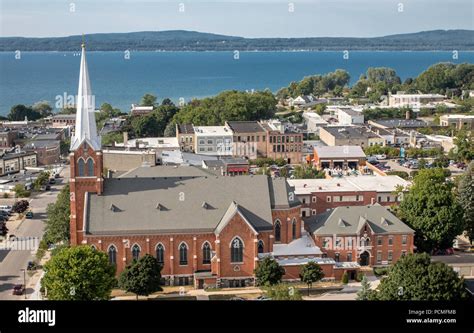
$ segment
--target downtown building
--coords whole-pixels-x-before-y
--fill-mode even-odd
[[[88,245],[106,253],[110,263],[116,266],[118,275],[128,265],[146,254],[153,255],[163,267],[161,272],[164,285],[193,285],[197,288],[213,287],[237,287],[253,285],[255,281],[254,271],[262,258],[269,256],[277,260],[285,269],[284,280],[299,280],[300,266],[312,261],[322,266],[326,279],[340,279],[344,271],[354,277],[361,265],[371,265],[376,252],[360,247],[360,238],[377,240],[380,235],[387,236],[394,234],[407,235],[406,251],[413,251],[413,231],[382,206],[365,206],[355,213],[346,207],[336,215],[345,222],[341,228],[329,237],[324,226],[333,224],[333,214],[328,214],[326,219],[304,222],[301,216],[302,205],[293,188],[284,178],[271,178],[264,175],[252,176],[217,176],[197,167],[137,167],[115,178],[103,178],[103,155],[100,138],[97,134],[84,46],[82,50],[75,129],[70,148],[70,186],[71,196],[70,237],[71,245]],[[329,238],[336,238],[347,231],[354,240],[351,258],[344,252],[342,256],[330,251]],[[358,213],[364,220],[356,225],[353,219]],[[401,255],[401,249],[391,255],[393,260]]]

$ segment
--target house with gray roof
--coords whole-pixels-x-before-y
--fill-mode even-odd
[[[320,246],[325,256],[333,258],[337,262],[343,261],[356,262],[363,266],[369,265],[374,266],[391,264],[407,253],[412,253],[414,249],[413,241],[414,231],[397,217],[388,208],[375,203],[375,205],[338,207],[313,216],[305,220],[305,228],[315,240],[316,245]]]

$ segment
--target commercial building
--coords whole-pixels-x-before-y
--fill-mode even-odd
[[[53,128],[59,128],[70,127],[68,126],[74,127],[75,125],[76,119],[76,115],[74,114],[58,114],[53,116],[52,117],[52,121],[51,123]]]
[[[152,112],[153,110],[153,106],[141,106],[133,104],[132,103],[130,112],[132,116],[141,116],[146,115]]]
[[[194,150],[197,154],[219,156],[232,156],[233,152],[233,134],[231,129],[227,126],[194,126]]]
[[[365,176],[349,177],[325,179],[289,179],[288,182],[295,190],[295,194],[301,203],[301,213],[302,217],[306,217],[318,214],[337,207],[350,206],[371,205],[377,203],[381,205],[388,206],[399,203],[403,196],[396,193],[397,189],[401,187],[406,190],[410,186],[410,182],[404,180],[397,176],[381,176],[367,175]]]
[[[443,95],[437,94],[408,94],[399,93],[395,94],[389,94],[388,102],[390,107],[406,107],[414,109],[418,109],[423,107],[423,105],[428,104],[432,102],[443,102],[447,97]]]
[[[260,123],[267,133],[267,158],[277,159],[282,158],[286,160],[288,164],[298,164],[302,162],[303,134],[298,132],[293,131],[285,127],[279,120],[271,120],[267,121],[263,121]]]
[[[456,128],[458,130],[463,129],[467,129],[469,130],[474,128],[474,115],[448,114],[450,115],[442,115],[440,118],[440,124],[441,126],[450,127]]]
[[[344,126],[356,125],[360,125],[364,124],[364,116],[362,112],[347,108],[339,108],[336,113],[339,125]]]
[[[334,169],[338,168],[343,170],[348,169],[352,169],[356,170],[365,165],[366,161],[366,155],[360,146],[321,146],[317,147],[314,147],[314,157],[313,164],[318,170],[325,169]]]
[[[181,150],[185,152],[194,152],[194,128],[192,124],[176,124],[176,135]]]
[[[27,152],[36,153],[37,157],[37,165],[51,165],[60,162],[60,140],[34,140],[24,146],[23,149]]]
[[[376,145],[385,146],[385,139],[379,135],[371,131],[367,127],[346,126],[342,127],[338,126],[330,126],[328,127],[321,128],[319,136],[322,141],[329,146],[340,146],[344,145],[351,146],[359,146],[363,148]]]
[[[25,169],[27,167],[37,167],[37,156],[35,152],[16,152],[14,153],[4,153],[0,155],[0,176],[7,174],[18,172]]]
[[[320,128],[324,127],[328,125],[328,122],[325,120],[318,114],[314,112],[304,112],[303,115],[303,119],[304,117],[307,127],[307,132],[309,133],[313,133],[317,135],[319,135]]]
[[[10,148],[14,146],[15,145],[15,141],[18,137],[18,132],[14,130],[11,130],[7,129],[5,130],[1,130],[0,133],[0,148]]]
[[[265,129],[256,121],[227,121],[226,124],[233,132],[233,156],[244,156],[250,159],[255,159],[261,157],[265,157],[267,152],[266,151],[267,146]]]
[[[385,129],[393,129],[397,128],[404,129],[412,129],[428,127],[428,123],[422,120],[418,119],[388,119],[386,120],[368,120],[368,124],[373,126]]]

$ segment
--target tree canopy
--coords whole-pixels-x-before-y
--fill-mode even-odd
[[[136,294],[138,299],[138,295],[147,296],[150,294],[161,290],[160,284],[162,267],[158,262],[156,258],[148,254],[146,254],[138,260],[134,260],[121,274],[119,278],[119,287],[124,290]]]
[[[257,285],[262,286],[269,286],[274,285],[280,283],[285,272],[284,268],[279,265],[277,261],[267,256],[262,260],[260,260],[257,267],[254,272],[255,274]]]
[[[458,202],[453,191],[453,184],[445,180],[446,176],[444,170],[439,168],[433,169],[423,169],[414,177],[413,184],[405,195],[401,203],[397,212],[400,218],[415,230],[415,243],[418,250],[430,252],[436,249],[444,249],[452,246],[455,237],[463,232],[465,224],[462,218],[463,212],[462,208]]]
[[[83,301],[98,300],[105,300],[109,299],[111,291],[116,283],[115,274],[115,267],[109,264],[107,255],[103,252],[94,250],[91,246],[84,245],[70,248],[66,247],[57,252],[44,266],[45,274],[41,282],[47,293],[48,300],[79,300]]]
[[[11,109],[9,114],[8,115],[8,119],[11,121],[22,121],[26,118],[31,121],[33,121],[41,118],[42,116],[40,112],[33,110],[32,106],[27,106],[20,104],[16,105],[14,105]]]
[[[70,236],[69,224],[70,222],[70,193],[69,184],[63,187],[58,195],[56,202],[48,205],[47,210],[47,214],[48,218],[45,222],[45,232],[43,238],[46,242],[55,244],[61,242],[68,243]]]
[[[474,241],[474,162],[471,162],[468,167],[465,173],[461,177],[458,187],[458,198],[459,202],[463,209],[463,219],[466,224],[466,232],[472,244]]]
[[[431,257],[425,253],[423,254],[409,254],[399,259],[390,269],[387,276],[382,279],[376,291],[369,296],[369,299],[386,300],[418,300],[441,301],[450,301],[466,299],[467,293],[465,289],[464,282],[452,268],[441,262],[431,262]]]

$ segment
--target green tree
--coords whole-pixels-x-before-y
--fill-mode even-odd
[[[347,272],[344,272],[342,276],[341,281],[343,284],[347,284],[349,281],[349,277]]]
[[[16,197],[21,197],[19,198],[25,197],[29,197],[31,194],[32,193],[24,188],[26,187],[22,184],[16,184],[14,187],[13,191],[15,192]]]
[[[64,248],[55,255],[45,264],[44,268],[45,274],[41,282],[47,293],[48,300],[79,300],[83,301],[100,300],[105,300],[109,299],[111,291],[116,282],[115,275],[115,267],[109,264],[107,255],[103,252],[95,250],[89,246],[85,245],[68,248]]]
[[[267,286],[265,289],[265,295],[272,300],[278,301],[293,300],[302,300],[302,296],[299,290],[292,286],[285,284],[280,283],[272,286]]]
[[[323,103],[319,104],[316,104],[313,108],[317,114],[321,115],[321,117],[324,113],[327,107],[327,104]]]
[[[324,171],[322,170],[317,170],[314,166],[310,165],[297,165],[294,170],[293,176],[297,179],[324,179],[326,176]]]
[[[41,114],[38,112],[33,110],[31,107],[19,104],[12,107],[9,114],[8,115],[8,119],[11,121],[22,121],[26,118],[31,121],[37,120],[37,119],[41,118]]]
[[[301,267],[300,277],[301,281],[307,284],[308,288],[308,295],[309,297],[310,289],[313,283],[321,280],[324,276],[324,274],[322,268],[317,263],[313,262],[308,262],[308,263]]]
[[[413,184],[405,195],[399,207],[398,212],[399,217],[415,230],[415,243],[418,250],[430,252],[436,249],[444,249],[452,246],[454,238],[463,232],[465,226],[462,217],[463,212],[453,192],[453,184],[446,181],[446,175],[443,169],[435,168],[437,169],[423,169],[414,177]]]
[[[50,176],[49,172],[43,171],[37,176],[37,177],[34,182],[34,189],[38,191],[39,189],[40,191],[41,186],[46,185],[49,181]]]
[[[47,220],[45,220],[45,232],[43,238],[49,243],[56,244],[61,242],[68,243],[70,236],[69,224],[70,220],[70,194],[69,185],[62,188],[57,198],[55,203],[49,204],[47,207]]]
[[[134,260],[121,274],[119,278],[119,287],[125,291],[135,293],[138,301],[138,295],[147,296],[152,293],[162,290],[160,286],[161,272],[162,267],[158,262],[156,258],[148,254],[147,254],[138,260]]]
[[[151,94],[147,93],[142,98],[140,104],[142,106],[154,106],[156,105],[157,97]]]
[[[459,202],[463,209],[463,219],[466,224],[466,233],[472,245],[474,241],[474,162],[471,162],[468,167],[466,171],[459,181],[458,192],[458,198]]]
[[[357,293],[357,300],[370,300],[373,298],[372,293],[373,295],[373,291],[370,290],[371,285],[366,276],[364,275],[361,282],[361,288]]]
[[[409,254],[399,259],[389,271],[387,276],[382,279],[375,293],[375,298],[379,300],[417,300],[440,301],[451,301],[464,299],[468,298],[465,289],[464,282],[452,268],[441,262],[432,262],[428,254],[424,253],[422,254]]]
[[[116,142],[117,143],[122,143],[123,141],[123,133],[121,132],[110,132],[103,135],[102,134],[101,142],[103,146],[112,145]]]
[[[35,103],[32,107],[33,111],[38,112],[41,116],[42,117],[46,117],[52,115],[52,110],[53,110],[48,101],[42,100],[44,101],[39,101]]]
[[[254,272],[255,274],[257,285],[262,286],[269,286],[274,285],[280,283],[285,272],[284,268],[279,265],[277,261],[267,256],[262,260],[259,263],[257,267]]]
[[[19,214],[23,213],[27,210],[29,206],[29,202],[26,200],[21,200],[16,202],[15,202],[13,206],[12,207],[12,211]]]
[[[455,155],[455,160],[463,162],[470,162],[474,157],[474,144],[473,140],[472,133],[468,132],[464,130],[460,130],[454,140],[453,140],[456,147],[453,148]]]

